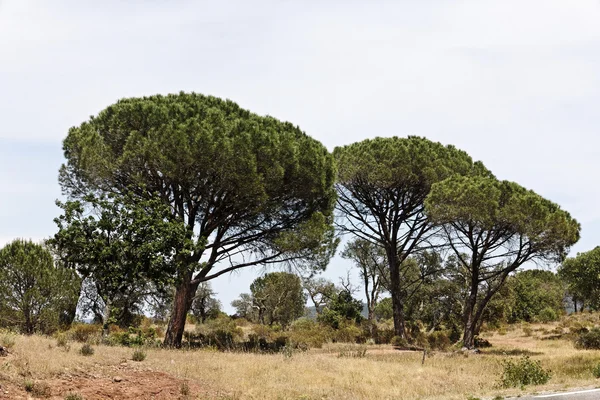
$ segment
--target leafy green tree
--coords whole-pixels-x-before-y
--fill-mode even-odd
[[[392,299],[389,297],[385,297],[378,302],[374,309],[374,316],[378,321],[391,319],[393,316]]]
[[[600,247],[597,247],[587,252],[578,253],[576,257],[568,258],[559,266],[558,272],[560,277],[567,285],[569,294],[572,299],[576,313],[578,310],[583,311],[586,307],[593,310],[600,310]]]
[[[386,278],[381,276],[387,272],[387,259],[383,248],[363,239],[357,238],[347,243],[345,248],[341,255],[344,258],[352,260],[357,268],[359,269],[367,305],[368,319],[370,323],[374,322],[374,311],[377,305],[381,293],[385,291],[383,282]]]
[[[107,330],[109,323],[116,323],[123,327],[134,325],[146,297],[166,286],[175,272],[171,260],[175,255],[174,248],[186,241],[186,230],[179,222],[172,219],[169,209],[159,200],[151,199],[141,201],[129,195],[94,196],[89,194],[80,200],[57,203],[65,213],[55,220],[59,229],[53,238],[47,241],[65,265],[74,268],[85,279],[83,302],[84,309],[93,313],[97,320],[101,320]]]
[[[404,299],[402,295],[402,288],[406,265],[404,261],[422,247],[426,247],[436,232],[435,226],[431,224],[424,212],[424,202],[433,184],[456,174],[466,175],[485,170],[481,164],[474,164],[471,158],[463,151],[418,137],[399,138],[393,137],[371,139],[334,149],[334,156],[338,164],[337,190],[338,194],[337,209],[345,219],[340,225],[342,232],[354,235],[384,249],[387,258],[390,280],[389,287],[394,309],[394,329],[397,336],[405,337],[404,318]]]
[[[498,180],[491,176],[454,176],[433,185],[425,204],[428,216],[433,222],[442,225],[445,238],[457,259],[468,273],[468,295],[465,300],[463,321],[464,325],[463,344],[468,348],[474,347],[474,339],[482,321],[481,317],[489,301],[502,286],[509,274],[528,261],[562,261],[569,249],[579,238],[580,224],[557,205],[512,182]]]
[[[566,294],[566,286],[557,274],[551,271],[545,270],[527,270],[517,272],[514,276],[510,276],[507,280],[506,284],[509,295],[507,301],[509,306],[508,321],[506,322],[512,323],[521,321],[532,322],[554,320],[564,313],[565,307],[564,302]]]
[[[284,272],[273,272],[258,278],[251,284],[250,288],[252,295],[253,303],[258,310],[258,318],[260,323],[272,325],[277,324],[284,326],[288,326],[291,322],[303,315],[306,302],[306,298],[304,294],[300,278],[292,273]]]
[[[26,240],[18,239],[0,249],[0,310],[0,326],[15,327],[27,334],[31,334],[35,332],[50,333],[58,328],[61,321],[77,304],[81,282],[75,272],[54,262],[52,255],[44,246]]]
[[[187,315],[199,284],[235,270],[254,265],[310,260],[310,265],[325,266],[336,246],[331,224],[335,195],[333,185],[335,177],[334,160],[325,147],[293,125],[246,111],[233,102],[193,93],[123,99],[81,125],[71,129],[63,145],[67,163],[61,168],[60,179],[63,190],[71,197],[78,198],[93,193],[131,194],[135,203],[149,200],[160,201],[169,208],[172,220],[177,220],[186,232],[186,240],[173,247],[172,267],[176,272],[176,292],[164,343],[168,346],[180,346]]]
[[[363,318],[362,315],[363,304],[360,300],[353,298],[352,293],[346,289],[342,289],[333,297],[323,311],[316,319],[320,322],[331,326],[335,329],[338,329],[341,325],[343,321],[353,321],[359,324]]]

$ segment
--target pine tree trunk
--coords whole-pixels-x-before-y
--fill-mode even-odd
[[[191,284],[192,277],[191,273],[187,273],[182,279],[181,283],[177,286],[174,300],[172,313],[170,317],[164,341],[164,346],[177,348],[181,347],[187,314],[189,312],[194,295],[199,284]]]
[[[394,251],[389,251],[388,256],[390,271],[390,281],[391,287],[389,288],[392,300],[394,328],[394,334],[403,338],[406,338],[405,330],[404,311],[404,304],[401,289],[399,265],[397,257]]]

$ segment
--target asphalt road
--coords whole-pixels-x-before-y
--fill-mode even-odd
[[[514,399],[515,400],[541,400],[545,399],[550,400],[600,400],[600,389],[589,389],[587,390],[580,390],[568,392],[536,395],[507,399],[508,400]]]

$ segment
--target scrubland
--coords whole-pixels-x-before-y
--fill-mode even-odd
[[[264,399],[441,399],[496,398],[535,392],[554,391],[576,387],[595,387],[598,383],[592,371],[600,361],[600,351],[575,349],[573,338],[581,329],[600,324],[600,316],[596,314],[583,314],[547,324],[521,324],[503,327],[482,334],[493,346],[481,349],[480,355],[456,350],[427,352],[423,363],[423,353],[416,351],[400,351],[389,345],[366,345],[331,343],[304,351],[297,349],[268,354],[210,349],[193,349],[172,350],[157,348],[144,348],[145,358],[141,361],[132,361],[133,348],[118,346],[95,345],[93,355],[85,356],[80,353],[81,343],[71,341],[66,344],[50,337],[1,334],[0,338],[9,348],[9,355],[0,359],[0,398],[25,398],[33,396],[62,399],[78,395],[86,399],[117,398]],[[503,360],[528,356],[533,360],[539,360],[543,368],[551,370],[551,377],[547,384],[506,389],[499,387]],[[43,393],[27,392],[26,385],[34,383],[49,388]]]

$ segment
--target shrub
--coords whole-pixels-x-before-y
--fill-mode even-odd
[[[90,356],[94,354],[94,349],[90,344],[86,343],[81,347],[80,352],[80,354],[84,356]]]
[[[443,331],[435,331],[427,336],[427,340],[429,348],[436,350],[445,351],[451,346],[451,342],[447,333]]]
[[[26,392],[32,392],[35,384],[34,381],[30,380],[31,379],[26,379],[23,384],[23,386]]]
[[[321,348],[323,344],[331,340],[333,336],[333,330],[331,327],[325,326],[307,318],[300,318],[292,323],[288,332],[287,332],[290,342],[295,344],[299,347],[314,348]]]
[[[556,311],[552,308],[550,307],[546,307],[540,311],[537,317],[537,321],[544,323],[552,322],[557,320],[559,316]]]
[[[408,344],[406,340],[400,336],[394,336],[391,340],[391,345],[397,347],[406,347]]]
[[[537,385],[547,383],[551,376],[550,371],[543,369],[539,360],[535,361],[530,359],[529,356],[525,356],[516,361],[510,359],[502,361],[503,371],[500,381],[500,386],[504,388],[515,387],[519,387],[529,385]]]
[[[4,347],[9,349],[13,347],[15,345],[16,341],[16,337],[14,334],[10,333],[4,333],[1,338],[0,340],[0,344]]]
[[[592,372],[595,378],[600,378],[600,363],[593,368]]]
[[[522,324],[522,329],[525,336],[528,337],[532,336],[533,332],[533,330],[530,325],[531,324],[525,323]]]
[[[51,396],[51,388],[47,383],[43,382],[37,382],[33,383],[32,381],[26,381],[25,386],[25,390],[31,393],[33,397],[43,398],[47,398]]]
[[[590,331],[581,331],[578,337],[575,342],[575,347],[579,349],[600,349],[600,328],[594,328]]]
[[[146,356],[146,353],[141,349],[135,349],[132,355],[132,360],[135,361],[141,362],[141,361],[145,360]]]
[[[69,331],[69,333],[72,339],[78,342],[83,343],[90,341],[94,337],[99,337],[101,332],[101,326],[93,324],[85,324],[82,323],[78,324],[74,324]]]
[[[226,316],[220,316],[217,318],[206,321],[206,323],[196,326],[196,334],[201,346],[214,346],[220,349],[232,349],[237,341],[241,340],[243,336],[243,330],[237,326],[234,320]]]

